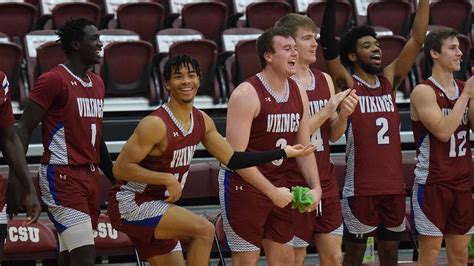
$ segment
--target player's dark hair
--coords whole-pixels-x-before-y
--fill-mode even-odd
[[[441,28],[429,32],[429,33],[426,38],[423,49],[426,60],[428,61],[430,65],[433,65],[433,62],[430,51],[433,50],[439,53],[441,53],[441,48],[444,40],[454,37],[458,38],[459,34],[459,33],[455,30],[451,28]]]
[[[96,26],[93,22],[84,18],[79,18],[81,19],[75,19],[69,20],[62,26],[56,32],[60,40],[56,41],[60,43],[63,50],[68,56],[72,51],[72,41],[81,41],[84,36],[84,27],[91,25]]]
[[[273,45],[273,37],[276,36],[281,36],[286,38],[291,37],[292,37],[292,33],[289,29],[282,27],[274,27],[267,30],[259,36],[256,43],[257,53],[260,65],[264,69],[267,63],[263,55],[267,52],[274,53],[275,51]]]
[[[188,71],[193,70],[197,73],[198,77],[201,78],[201,71],[200,66],[196,59],[193,58],[187,55],[177,55],[170,59],[166,62],[164,67],[163,74],[165,81],[167,81],[171,79],[171,77],[172,73],[179,72],[179,70],[183,67],[187,67]]]
[[[373,28],[369,26],[365,25],[360,25],[362,26],[357,26],[353,27],[348,31],[344,34],[343,34],[339,43],[339,49],[340,57],[342,64],[348,67],[352,67],[352,62],[348,58],[349,53],[355,53],[357,46],[357,41],[361,38],[367,36],[371,36],[376,38],[377,36]]]

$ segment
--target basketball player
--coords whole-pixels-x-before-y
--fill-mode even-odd
[[[395,99],[396,89],[408,74],[424,42],[428,26],[429,10],[429,0],[420,0],[414,20],[412,34],[397,58],[386,67],[382,67],[382,52],[377,41],[373,28],[366,26],[353,27],[341,37],[338,50],[334,35],[335,19],[335,0],[330,0],[324,12],[321,39],[328,72],[333,79],[336,91],[341,91],[348,88],[355,89],[359,99],[358,107],[349,118],[346,136],[346,175],[342,202],[343,216],[345,227],[345,250],[344,265],[361,265],[363,258],[368,234],[375,231],[377,235],[377,247],[380,263],[384,265],[396,265],[398,258],[398,246],[401,234],[405,229],[404,219],[405,215],[405,197],[400,138],[400,119]],[[351,74],[344,66],[349,67],[352,72]]]
[[[462,52],[459,48],[458,33],[450,28],[429,32],[424,47],[425,57],[432,66],[432,75],[421,84],[415,87],[411,95],[410,111],[417,150],[417,162],[415,170],[415,179],[412,198],[413,217],[416,231],[419,235],[419,265],[436,265],[443,238],[445,239],[449,265],[468,265],[468,245],[473,232],[472,227],[474,220],[471,187],[471,150],[469,133],[474,121],[474,78],[469,79],[466,83],[454,79],[453,73],[460,70]]]
[[[191,239],[187,250],[186,265],[208,265],[215,227],[206,219],[174,204],[180,197],[188,175],[190,162],[200,141],[209,152],[230,169],[239,169],[274,160],[300,155],[311,154],[313,150],[311,146],[298,145],[294,148],[290,146],[280,149],[262,153],[253,152],[249,153],[235,152],[217,131],[214,122],[207,114],[193,107],[194,98],[200,85],[201,74],[199,65],[195,59],[185,55],[179,55],[169,60],[165,65],[163,73],[166,88],[170,93],[170,100],[141,121],[121,152],[114,167],[115,176],[121,180],[119,185],[115,186],[109,196],[109,215],[115,228],[126,233],[130,237],[137,249],[141,258],[147,260],[152,265],[184,265],[184,259],[178,239],[183,238]]]
[[[90,71],[91,66],[100,62],[100,53],[102,46],[97,28],[87,19],[68,20],[58,31],[59,41],[67,57],[66,62],[57,66],[40,76],[30,94],[29,100],[19,123],[19,134],[26,152],[33,132],[41,120],[42,130],[42,139],[44,151],[39,170],[39,177],[42,199],[47,206],[47,211],[59,234],[59,265],[95,265],[95,257],[93,231],[97,224],[100,212],[99,205],[99,167],[112,181],[112,163],[102,137],[102,123],[104,103],[104,84],[100,76]]]
[[[357,105],[358,98],[354,90],[347,90],[334,95],[334,86],[329,75],[316,69],[311,69],[310,64],[316,63],[316,50],[318,46],[316,39],[316,24],[307,16],[292,13],[280,18],[276,25],[289,29],[295,41],[299,55],[296,66],[296,73],[291,78],[307,92],[309,103],[309,127],[311,135],[311,142],[316,148],[315,152],[323,194],[321,202],[322,207],[315,212],[301,214],[294,208],[294,217],[296,234],[291,242],[295,252],[295,265],[303,265],[306,254],[306,248],[313,240],[317,247],[321,265],[340,265],[342,253],[341,248],[343,230],[339,188],[336,177],[335,168],[330,158],[329,141],[337,141],[345,131],[347,123],[347,119]],[[292,186],[308,186],[297,168],[293,168],[289,177]],[[339,105],[341,109],[339,113],[335,111]]]
[[[232,252],[232,265],[256,265],[260,252],[262,245],[269,265],[291,265],[295,262],[292,247],[285,245],[294,237],[292,211],[288,204],[291,200],[290,185],[287,175],[290,167],[299,167],[307,184],[311,189],[308,193],[313,194],[315,200],[314,204],[318,204],[321,197],[321,188],[314,154],[296,159],[298,166],[279,160],[257,166],[259,175],[253,174],[245,175],[249,170],[245,169],[238,173],[221,170],[219,179],[221,207],[223,214],[223,223],[228,243]],[[233,148],[240,151],[260,151],[295,143],[306,145],[309,141],[308,116],[308,100],[305,90],[299,89],[295,82],[288,78],[295,74],[298,54],[290,31],[279,26],[263,33],[257,40],[257,52],[263,71],[257,74],[238,86],[231,96],[228,105],[226,137]],[[287,200],[281,201],[275,199],[276,193]],[[313,205],[307,211],[313,211],[317,205]],[[254,206],[258,206],[258,212],[255,211]]]
[[[0,149],[10,169],[14,172],[18,182],[22,185],[22,189],[26,194],[25,204],[27,211],[27,221],[25,227],[36,222],[41,212],[41,208],[36,194],[36,190],[30,177],[26,160],[22,152],[23,148],[20,140],[15,130],[14,125],[15,119],[13,115],[11,103],[11,92],[8,79],[4,73],[0,71],[0,83],[1,87],[0,92]],[[0,197],[0,261],[2,261],[4,244],[7,234],[7,212],[5,203],[5,197]],[[13,201],[16,197],[12,194],[21,194],[20,190],[8,187],[7,201],[12,207],[9,212],[17,213],[17,209],[18,203]],[[7,187],[6,180],[2,179],[0,183],[0,188],[3,196]]]

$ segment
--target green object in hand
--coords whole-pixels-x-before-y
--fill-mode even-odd
[[[310,188],[298,186],[295,186],[291,188],[292,191],[293,198],[292,203],[292,208],[294,209],[298,209],[299,212],[302,213],[306,212],[309,207],[314,203],[314,196],[312,193],[306,194],[310,189]]]

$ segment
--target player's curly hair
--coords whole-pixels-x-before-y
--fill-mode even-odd
[[[352,62],[348,58],[349,53],[355,53],[357,45],[357,40],[363,37],[367,36],[371,36],[375,38],[377,37],[375,31],[372,27],[365,25],[357,26],[350,28],[347,32],[343,34],[339,43],[339,49],[340,57],[342,64],[348,67],[352,67]]]
[[[172,73],[177,72],[183,67],[187,67],[189,72],[190,68],[192,68],[197,74],[200,79],[201,79],[201,71],[200,66],[196,59],[187,55],[178,55],[171,58],[165,63],[163,71],[163,76],[165,81],[169,81],[171,78]]]
[[[68,20],[56,33],[60,39],[56,41],[60,43],[63,50],[68,56],[72,51],[72,41],[79,41],[83,39],[84,35],[84,27],[91,25],[95,25],[93,22],[84,18]]]

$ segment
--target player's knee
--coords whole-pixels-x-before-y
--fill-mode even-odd
[[[295,248],[294,251],[295,261],[295,265],[304,265],[304,261],[307,254],[306,249],[307,248]]]
[[[332,249],[328,252],[322,253],[320,255],[319,253],[321,262],[326,262],[321,264],[325,265],[338,265],[341,263],[342,257],[342,252],[340,248],[338,249]]]
[[[195,227],[194,234],[195,232],[195,237],[200,238],[207,239],[211,241],[213,240],[215,230],[214,225],[205,218],[204,217],[200,217],[200,218],[196,224],[195,223]]]

